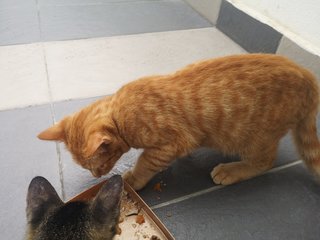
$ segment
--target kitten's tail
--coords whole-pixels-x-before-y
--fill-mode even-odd
[[[293,134],[294,138],[298,151],[308,168],[315,174],[320,178],[320,143],[317,136],[316,120],[316,116],[312,117],[312,118],[308,117],[298,124],[297,128],[293,130]]]
[[[308,101],[308,106],[305,106],[305,109],[309,109],[309,111],[304,117],[297,125],[295,129],[293,129],[293,136],[299,153],[307,166],[311,171],[313,173],[320,179],[320,144],[319,140],[317,136],[317,119],[319,100],[319,96],[318,87],[315,79],[308,73],[308,80],[313,82],[313,89],[309,92]]]

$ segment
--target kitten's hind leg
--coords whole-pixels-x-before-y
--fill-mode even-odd
[[[241,181],[246,180],[261,174],[266,171],[272,168],[275,158],[277,150],[277,143],[273,146],[258,152],[252,153],[247,156],[243,157],[241,161],[223,164],[220,164],[213,169],[211,173],[211,177],[216,184],[228,185],[236,183]]]
[[[130,185],[130,186],[136,190],[140,190],[158,173],[168,168],[170,164],[176,157],[176,151],[171,146],[167,148],[155,149],[148,149],[143,152],[137,161],[133,169],[126,172],[123,177]]]

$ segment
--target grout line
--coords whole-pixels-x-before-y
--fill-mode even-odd
[[[57,122],[55,116],[54,104],[51,89],[50,80],[47,63],[46,53],[44,44],[42,42],[41,46],[42,45],[44,59],[46,72],[47,78],[47,82],[49,97],[50,103],[49,101],[52,118],[53,124],[54,124]],[[58,158],[59,176],[61,188],[61,196],[63,201],[65,201],[65,195],[64,182],[63,169],[63,165],[62,161],[61,154],[60,146],[58,142],[55,142],[56,146],[56,150]]]
[[[61,42],[82,41],[80,40],[93,41],[106,39],[127,38],[138,37],[146,35],[168,34],[170,33],[177,32],[197,31],[210,30],[215,29],[225,36],[230,39],[230,38],[221,31],[215,26],[208,26],[206,27],[198,27],[183,29],[154,31],[149,32],[133,33],[116,35],[91,37],[90,36],[78,38],[63,39],[51,40],[45,40],[41,39],[41,41],[29,42],[23,43],[19,43],[4,45],[0,45],[0,48],[5,47],[16,46],[29,45],[33,45],[39,43],[43,43],[56,44]],[[233,43],[239,46],[243,49],[240,45],[232,40]]]
[[[52,120],[53,124],[55,124],[57,122],[55,116],[54,104],[52,96],[50,81],[47,63],[45,48],[43,43],[42,42],[42,47],[45,65],[46,72],[47,78],[47,82],[49,97],[50,102],[49,103],[51,112]],[[61,154],[60,146],[58,142],[55,142],[56,146],[56,150],[58,158],[59,176],[61,188],[61,195],[63,202],[65,199],[64,178],[63,173],[63,165],[62,161]]]
[[[65,189],[64,184],[63,165],[61,155],[60,147],[59,143],[56,142],[55,145],[56,143],[56,149],[58,157],[59,173],[59,177],[61,188],[61,196],[63,201],[67,200],[66,199]]]
[[[281,171],[281,170],[286,169],[299,164],[303,163],[303,161],[301,160],[296,160],[296,161],[280,166],[273,168],[266,172],[258,176],[262,176],[267,174],[276,172]]]
[[[169,201],[152,206],[150,208],[153,210],[161,208],[167,206],[184,201],[198,196],[203,195],[207,193],[212,192],[216,190],[218,190],[227,186],[222,185],[217,185],[210,188],[203,190],[190,194],[174,199]]]
[[[45,43],[41,42],[38,44],[41,46],[45,68],[46,76],[47,87],[48,87],[49,102],[51,114],[53,124],[56,123],[55,115],[54,106],[51,88],[49,74],[47,62],[45,47]],[[63,166],[61,156],[60,145],[56,141],[55,146],[56,144],[56,150],[58,158],[58,159],[59,179],[61,188],[61,195],[63,202],[65,199],[64,179],[63,177]],[[37,15],[39,27],[40,37],[41,41],[42,39],[42,31],[40,21],[40,13],[39,4],[38,0],[36,0],[37,8]]]
[[[55,116],[54,104],[52,96],[51,87],[50,82],[48,69],[46,55],[44,44],[42,42],[42,47],[44,59],[46,74],[47,78],[47,82],[49,97],[50,102],[49,102],[52,120],[53,124],[54,124],[57,122]],[[62,161],[61,154],[60,146],[58,142],[55,142],[56,146],[56,150],[58,158],[59,177],[60,181],[61,189],[61,196],[63,201],[65,201],[65,195],[64,182],[63,169],[63,165]]]
[[[204,190],[203,190],[190,194],[184,196],[168,201],[149,207],[153,210],[168,206],[174,204],[199,196],[218,190],[223,188],[228,187],[225,185],[217,185]],[[291,167],[302,163],[304,161],[300,160],[296,160],[298,161],[291,162],[291,163],[276,167],[258,176],[262,176],[271,173],[277,172]]]

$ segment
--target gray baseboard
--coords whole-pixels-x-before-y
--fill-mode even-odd
[[[271,27],[267,25],[262,23],[238,9],[228,2],[226,1],[222,1],[220,9],[219,16],[217,22],[217,28],[228,36],[242,47],[249,52],[257,52],[272,53],[276,53],[282,34],[277,31]]]

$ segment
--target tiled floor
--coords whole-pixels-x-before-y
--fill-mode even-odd
[[[154,0],[147,1],[127,0],[120,1],[106,0],[28,0],[0,0],[0,112],[0,170],[1,176],[0,225],[1,239],[22,240],[25,229],[25,200],[27,188],[32,177],[39,175],[47,177],[65,200],[97,182],[90,174],[73,163],[69,154],[62,145],[40,141],[35,137],[39,132],[64,116],[95,100],[98,96],[111,94],[124,84],[140,76],[170,72],[196,60],[236,53],[246,52],[219,31],[182,1],[174,0],[170,1]],[[275,168],[265,175],[233,186],[223,187],[214,185],[209,176],[211,169],[219,163],[236,160],[207,149],[202,149],[175,162],[168,170],[157,175],[140,194],[154,210],[177,239],[236,239],[318,239],[319,234],[320,186],[313,179],[300,162],[290,137],[286,136],[281,143]],[[112,173],[121,173],[132,165],[139,154],[140,150],[130,150],[120,161]],[[153,184],[162,182],[162,192],[153,191]]]
[[[14,1],[2,0],[0,4],[0,10],[1,18],[0,27],[1,31],[0,40],[0,45],[31,43],[39,41],[48,41],[110,36],[139,33],[207,27],[211,26],[209,22],[200,16],[182,1],[178,0],[138,0],[124,1],[94,0],[96,1],[86,0],[76,1],[72,0],[62,1],[44,0]]]
[[[0,112],[0,148],[1,178],[0,187],[1,191],[0,210],[0,223],[1,239],[22,239],[26,223],[25,216],[25,202],[28,185],[32,178],[37,175],[43,175],[49,180],[58,191],[61,191],[61,187],[59,173],[58,157],[55,144],[49,144],[38,141],[35,137],[37,133],[50,124],[52,124],[51,110],[49,104],[35,107]]]
[[[192,197],[183,201],[159,208],[154,210],[166,224],[169,229],[177,239],[255,239],[264,240],[275,239],[279,240],[286,239],[319,239],[319,225],[320,216],[319,207],[320,197],[319,184],[316,184],[301,165],[296,165],[280,171],[272,173],[235,185],[229,187],[216,190],[198,196]]]

